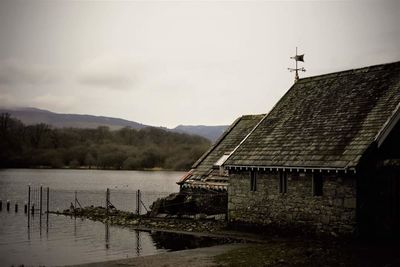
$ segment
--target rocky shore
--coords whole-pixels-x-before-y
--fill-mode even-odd
[[[211,233],[222,232],[227,226],[224,215],[216,215],[208,216],[204,214],[175,216],[170,216],[166,214],[159,214],[158,216],[152,217],[145,215],[139,215],[129,212],[121,211],[114,209],[109,209],[108,211],[103,207],[95,207],[92,206],[88,207],[72,209],[67,209],[61,212],[51,212],[51,213],[60,215],[73,216],[90,219],[92,220],[115,225],[130,227],[137,229],[173,230],[176,231],[192,232]]]

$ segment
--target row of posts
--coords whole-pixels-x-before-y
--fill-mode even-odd
[[[28,186],[28,203],[25,202],[24,207],[24,213],[27,214],[29,210],[33,215],[35,212],[35,203],[31,201],[31,186]],[[39,204],[39,208],[40,214],[43,214],[43,188],[41,185],[39,192],[39,198],[38,200]],[[49,189],[47,186],[46,191],[46,196],[47,194],[46,201],[46,211],[48,214],[49,210]],[[11,207],[11,203],[9,199],[6,202],[6,208],[7,212],[9,212]],[[14,210],[17,214],[19,206],[17,201],[14,205]],[[0,198],[0,211],[2,211],[3,207],[3,202]]]
[[[36,213],[35,212],[35,203],[31,202],[31,198],[32,192],[31,186],[28,186],[28,203],[25,203],[24,208],[24,212],[27,213],[29,209],[32,214]],[[143,205],[141,198],[141,191],[137,189],[136,198],[136,214],[139,215],[141,214],[141,205]],[[42,186],[40,187],[38,203],[39,201],[39,210],[40,214],[43,214],[43,188]],[[109,212],[109,208],[113,206],[110,201],[110,190],[111,189],[107,188],[106,193],[106,209],[107,215]],[[46,213],[49,213],[49,189],[47,186],[46,191]],[[6,204],[6,208],[8,212],[10,211],[10,207],[11,205],[10,200],[7,200]],[[77,197],[77,193],[75,190],[75,203],[74,207],[77,207],[77,204],[81,205],[78,201]],[[0,211],[2,211],[3,205],[3,203],[1,199],[0,201]],[[16,201],[15,206],[15,212],[18,212],[18,204]]]
[[[27,205],[25,204],[24,210],[26,214],[29,208],[30,209],[32,214],[36,213],[35,212],[35,203],[33,202],[31,202],[31,198],[32,192],[31,186],[28,186],[28,203]],[[44,187],[40,186],[39,193],[39,200],[38,198],[39,206],[39,210],[40,214],[43,214],[43,188]],[[49,187],[47,187],[46,190],[46,212],[48,215],[49,211]]]
[[[6,203],[6,209],[8,213],[10,211],[10,207],[11,205],[10,200],[7,200]],[[1,199],[0,200],[0,211],[2,211],[3,207],[3,203]],[[15,212],[18,212],[18,204],[16,201],[15,206]]]

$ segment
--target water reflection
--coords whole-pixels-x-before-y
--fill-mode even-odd
[[[142,249],[141,244],[141,240],[140,231],[136,230],[135,229],[136,239],[136,255],[139,256],[141,255],[141,251]]]
[[[110,235],[109,230],[109,224],[107,223],[105,223],[105,245],[106,249],[109,249],[109,239]]]
[[[142,249],[141,233],[142,232],[151,233],[147,231],[133,230],[134,236],[134,247],[135,255],[137,256],[141,256]],[[110,249],[111,242],[110,241],[110,227],[108,223],[104,223],[105,231],[105,246],[106,250]]]
[[[215,245],[220,244],[231,243],[233,240],[226,238],[221,238],[206,236],[197,236],[186,234],[181,234],[177,233],[167,232],[152,231],[151,236],[155,245],[159,249],[165,249],[169,251],[175,251],[188,249],[192,249],[202,247],[206,247]]]
[[[39,231],[39,239],[42,240],[42,234],[43,228],[45,228],[46,236],[46,240],[50,239],[49,238],[49,213],[43,214],[36,214],[26,214],[28,224],[27,225],[27,240],[31,241],[31,234]],[[136,256],[141,256],[142,249],[141,230],[133,230],[134,236],[133,240],[134,242],[134,251]],[[111,238],[110,227],[109,223],[104,223],[104,241],[105,249],[108,250],[111,248]],[[73,222],[73,236],[76,242],[79,239],[80,235],[78,231],[78,227],[77,220],[80,220],[82,223],[85,219],[72,216],[68,216]],[[160,247],[156,246],[157,249],[168,249],[168,245],[164,245]],[[45,223],[46,224],[42,225],[42,216],[44,221],[45,218]],[[35,223],[38,219],[38,229],[35,224]],[[150,231],[142,231],[146,233],[150,233]],[[115,241],[118,242],[118,240]]]
[[[42,232],[43,228],[45,228],[46,234],[46,238],[48,238],[49,228],[49,213],[43,214],[44,213],[40,214],[40,212],[37,216],[39,217],[39,228],[38,228],[40,240],[42,236]],[[35,224],[35,214],[33,213],[27,212],[26,214],[25,212],[25,217],[27,217],[27,239],[30,240],[31,238],[31,232],[34,230],[31,228],[35,227],[34,222]],[[45,217],[45,224],[43,227],[42,218],[43,217]]]

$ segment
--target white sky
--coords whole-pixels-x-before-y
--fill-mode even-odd
[[[229,124],[237,117],[243,114],[267,113],[293,83],[293,74],[286,70],[294,64],[290,58],[298,45],[300,53],[305,53],[305,63],[301,65],[308,70],[300,76],[308,76],[400,60],[400,1],[284,1],[206,1],[101,1],[0,1],[0,106],[30,106],[63,113],[80,113],[118,117],[156,126],[174,127],[179,124],[203,124],[208,125]]]

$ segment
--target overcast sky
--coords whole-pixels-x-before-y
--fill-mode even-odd
[[[299,76],[308,76],[400,60],[400,1],[378,1],[374,2],[358,1],[250,1],[229,2],[225,1],[156,1],[101,1],[0,1],[0,107],[21,106],[36,107],[62,113],[76,113],[118,117],[151,125],[173,127],[179,124],[199,124],[212,125],[229,124],[237,117],[244,114],[267,113],[293,83],[293,73],[288,72],[287,67],[293,67],[294,63],[288,58],[294,55],[296,45],[301,53],[305,53],[305,63],[300,65],[308,70]]]

